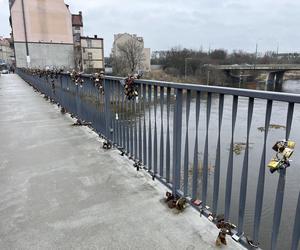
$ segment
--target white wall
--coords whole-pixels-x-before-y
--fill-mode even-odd
[[[63,44],[50,44],[28,43],[30,58],[31,60],[30,67],[37,68],[44,68],[47,66],[63,67],[67,69],[74,68],[74,49],[73,45]],[[26,50],[25,43],[15,43],[15,51],[17,60],[15,65],[18,67],[27,67]]]

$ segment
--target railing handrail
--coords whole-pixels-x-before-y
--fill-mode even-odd
[[[283,93],[267,91],[256,90],[240,89],[229,87],[213,86],[209,86],[197,84],[193,83],[194,84],[188,83],[178,83],[162,81],[150,80],[146,80],[141,79],[134,81],[137,83],[160,86],[161,87],[167,87],[179,89],[184,89],[205,92],[223,94],[230,95],[234,95],[248,97],[263,99],[278,101],[289,102],[300,103],[300,94],[288,93]],[[105,76],[105,79],[114,80],[125,80],[121,77],[111,76]]]

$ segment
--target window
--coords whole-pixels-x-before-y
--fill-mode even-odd
[[[87,47],[90,48],[92,47],[92,40],[91,39],[87,39]]]
[[[75,35],[75,40],[76,42],[80,42],[80,35],[81,34],[77,33]]]
[[[88,52],[88,60],[91,61],[92,59],[92,53],[90,52]]]

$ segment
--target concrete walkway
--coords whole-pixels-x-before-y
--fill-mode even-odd
[[[101,148],[102,144],[97,135],[88,128],[70,126],[73,122],[69,115],[62,115],[56,106],[46,101],[16,75],[1,75],[0,80],[0,249],[139,249],[215,249],[214,243],[218,232],[215,226],[205,218],[200,218],[198,213],[192,208],[188,208],[182,213],[178,214],[167,208],[163,201],[166,188],[142,172],[137,172],[127,158],[121,156],[117,150],[105,151]],[[244,249],[231,239],[228,245],[222,249]]]

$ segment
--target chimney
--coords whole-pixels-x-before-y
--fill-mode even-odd
[[[93,37],[97,39],[97,35],[93,35],[95,36]]]
[[[82,16],[82,11],[79,11],[79,15]]]

